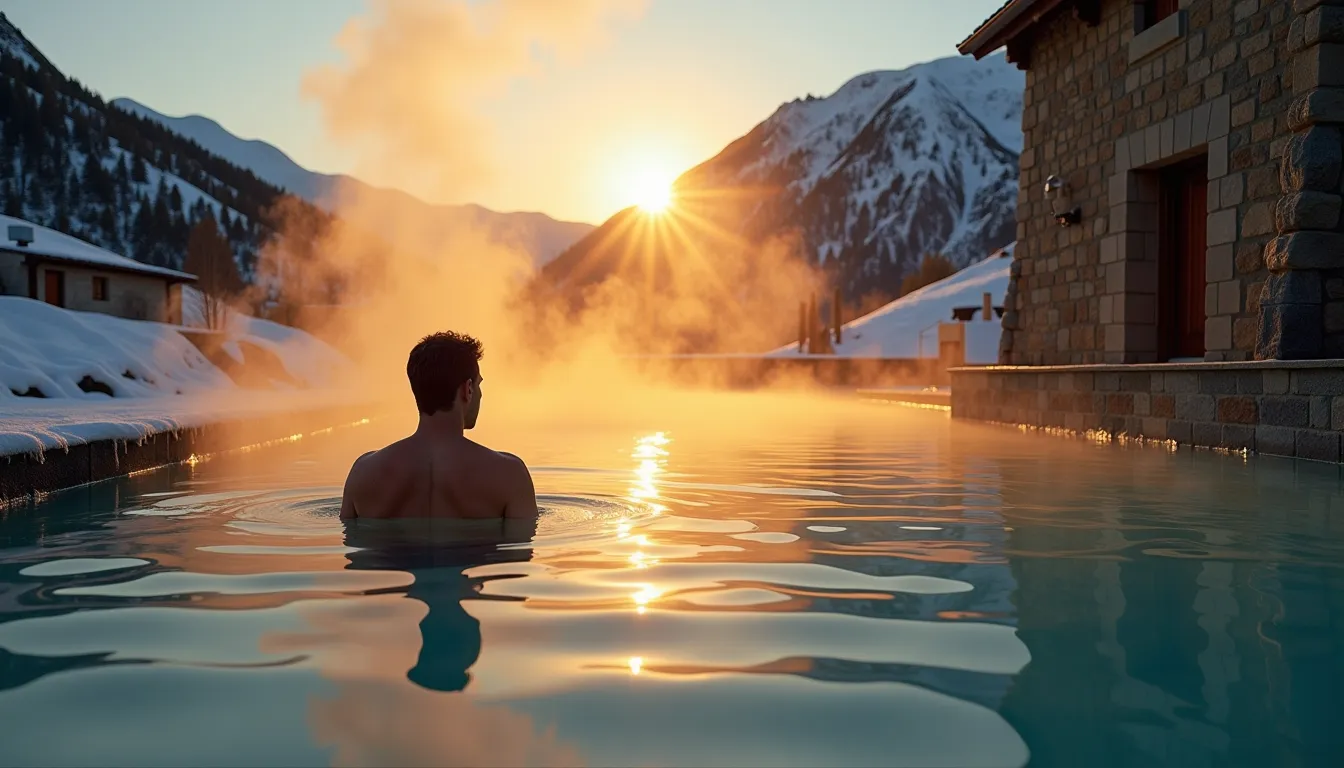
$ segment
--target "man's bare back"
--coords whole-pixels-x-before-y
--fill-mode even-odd
[[[437,518],[474,519],[535,518],[538,512],[533,483],[526,465],[515,455],[490,450],[465,437],[464,431],[475,427],[481,406],[480,345],[475,339],[451,333],[439,333],[425,338],[412,350],[406,370],[421,418],[414,434],[377,451],[366,453],[354,462],[345,484],[340,515],[342,519]]]
[[[526,465],[515,455],[490,450],[461,435],[441,440],[417,433],[377,451],[368,453],[357,459],[346,482],[341,513],[341,518],[436,518],[485,519],[537,517],[538,512],[533,483]]]

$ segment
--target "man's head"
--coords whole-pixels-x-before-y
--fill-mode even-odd
[[[441,332],[424,337],[410,352],[407,367],[407,373],[418,410],[423,415],[455,411],[461,414],[464,429],[470,429],[475,426],[479,412],[481,399],[481,379],[479,363],[483,353],[481,343],[472,337],[451,332]]]

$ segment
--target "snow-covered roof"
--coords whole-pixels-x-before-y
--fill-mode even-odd
[[[938,340],[936,327],[939,322],[952,322],[954,307],[981,306],[983,293],[989,292],[993,306],[1002,306],[1009,281],[1014,243],[944,279],[923,287],[842,326],[842,342],[836,349],[836,355],[847,357],[916,358],[923,350],[923,357],[936,356]],[[968,323],[967,358],[972,363],[993,362],[996,358],[1001,325],[995,317],[995,322],[972,321]],[[769,356],[795,356],[799,354],[796,342],[771,352]]]
[[[66,234],[14,217],[0,215],[0,250],[19,254],[35,256],[45,260],[60,261],[116,271],[137,273],[160,277],[177,282],[195,281],[197,276],[179,271],[150,265],[117,254]],[[25,246],[20,246],[8,237],[9,226],[31,226],[34,240]]]

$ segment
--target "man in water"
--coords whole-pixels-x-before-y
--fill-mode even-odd
[[[406,369],[419,414],[419,425],[412,435],[356,460],[345,483],[340,519],[443,518],[474,520],[536,518],[538,511],[533,481],[523,460],[511,454],[493,451],[468,439],[463,432],[476,426],[481,403],[480,342],[472,337],[445,331],[425,337],[411,351]]]

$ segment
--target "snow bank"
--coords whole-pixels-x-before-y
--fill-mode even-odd
[[[286,390],[241,388],[172,325],[63,309],[23,297],[0,296],[0,417],[0,455],[45,450],[100,439],[135,439],[159,431],[204,425],[224,418],[233,419],[359,402],[357,394],[334,388],[351,363],[335,350],[304,332],[253,318],[235,316],[230,335],[236,345],[250,344],[275,354],[294,380]]]
[[[1002,306],[1008,284],[1013,246],[1011,245],[942,280],[917,290],[843,326],[841,343],[836,349],[837,356],[899,358],[916,358],[921,350],[919,334],[923,333],[923,357],[936,357],[938,344],[936,326],[940,322],[951,322],[953,307],[981,306],[983,293],[990,292],[994,306]],[[979,319],[967,323],[967,363],[984,364],[996,362],[1001,325],[998,321],[986,322]],[[796,342],[770,352],[768,356],[799,355]]]
[[[229,310],[225,326],[225,335],[233,339],[245,341],[274,354],[281,359],[289,375],[311,387],[324,387],[348,378],[352,364],[345,356],[329,345],[304,331]],[[184,327],[205,329],[204,306],[201,293],[193,287],[184,286],[182,292]],[[224,345],[224,350],[241,363],[244,355],[235,342],[229,342]]]
[[[0,385],[0,406],[8,413],[17,394],[36,389],[46,398],[99,400],[164,396],[232,386],[232,382],[171,326],[150,322],[129,320],[102,314],[70,311],[23,297],[0,296]],[[88,391],[91,382],[112,393]]]

